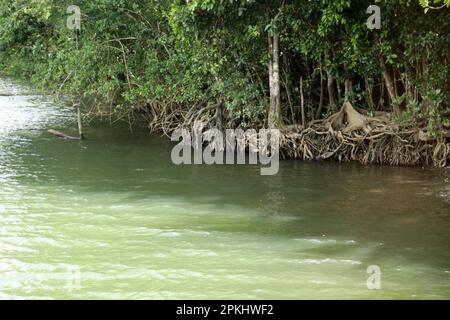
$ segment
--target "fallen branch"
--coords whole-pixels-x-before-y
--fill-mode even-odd
[[[56,130],[51,129],[47,131],[47,132],[57,137],[72,140],[80,140],[83,138],[79,137],[76,137],[67,135],[61,132]]]

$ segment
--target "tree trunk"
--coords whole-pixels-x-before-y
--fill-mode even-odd
[[[328,71],[327,74],[327,87],[329,99],[329,105],[332,111],[336,111],[336,103],[334,87],[335,80],[333,76],[332,77],[331,72]]]
[[[324,87],[323,85],[324,77],[321,63],[319,66],[320,76],[320,97],[318,109],[316,113],[316,114],[315,118],[318,119],[321,117],[323,108],[324,92]]]
[[[380,54],[380,65],[382,69],[384,79],[391,103],[393,106],[394,113],[397,115],[400,115],[401,111],[398,105],[394,104],[395,101],[397,96],[396,97],[395,91],[394,82],[391,75],[387,69],[387,68],[385,64],[384,59]]]
[[[385,60],[381,52],[379,52],[378,55],[380,66],[382,70],[383,78],[384,78],[389,97],[392,103],[396,100],[396,96],[395,91],[394,82],[390,73],[389,72],[385,62]],[[374,35],[377,46],[378,45],[380,44],[379,34],[375,31]],[[394,105],[393,106],[395,115],[399,115],[401,112],[398,106]]]
[[[337,99],[338,103],[341,103],[342,99],[340,98],[342,98],[341,89],[341,84],[339,80],[336,81],[337,93]]]
[[[385,81],[389,96],[392,102],[394,101],[396,97],[395,92],[394,83],[390,73],[389,72],[385,64],[384,57],[383,57],[380,55],[379,59],[383,74],[383,77]]]
[[[302,123],[302,130],[305,130],[306,128],[306,121],[305,114],[304,101],[303,84],[303,77],[301,77],[300,80],[300,85],[301,105]]]
[[[269,128],[279,128],[281,125],[281,106],[280,83],[280,75],[279,52],[279,37],[276,33],[273,37],[269,35],[269,50],[271,55],[271,59],[269,63],[269,74],[270,96],[270,100],[268,118],[268,124]]]
[[[295,115],[292,101],[291,96],[290,88],[289,83],[289,78],[290,70],[286,70],[286,68],[289,68],[288,60],[287,59],[287,55],[283,55],[283,63],[285,67],[283,70],[284,75],[285,77],[285,81],[284,86],[286,90],[286,93],[288,101],[291,114],[291,120],[293,126],[295,123]]]
[[[351,79],[346,79],[345,82],[345,101],[353,102],[353,80]]]
[[[82,118],[81,107],[79,104],[77,107],[77,118],[79,134],[79,138],[80,140],[84,140],[85,138],[83,131],[82,122]]]
[[[366,75],[364,78],[365,82],[365,86],[367,94],[367,103],[369,107],[370,110],[373,111],[375,110],[375,105],[373,99],[373,90],[367,77]]]

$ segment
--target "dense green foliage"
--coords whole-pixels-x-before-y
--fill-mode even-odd
[[[282,101],[281,116],[284,124],[301,123],[300,78],[303,84],[305,115],[308,121],[336,110],[345,99],[350,99],[355,106],[374,112],[396,110],[400,121],[426,122],[434,132],[449,125],[449,50],[450,36],[449,1],[398,0],[380,1],[382,30],[369,30],[365,24],[370,15],[366,11],[371,1],[333,0],[284,0],[86,0],[82,1],[30,0],[0,0],[0,63],[2,72],[31,78],[36,84],[50,89],[96,98],[95,111],[129,119],[138,111],[147,114],[150,123],[164,113],[164,121],[176,123],[195,105],[202,106],[218,103],[223,107],[224,118],[233,126],[261,126],[266,122],[269,92],[268,64],[270,57],[267,41],[269,35],[277,34],[280,38],[281,97]],[[82,11],[81,31],[76,33],[66,27],[67,7],[71,4],[78,5]],[[388,78],[392,79],[392,95],[386,88]]]

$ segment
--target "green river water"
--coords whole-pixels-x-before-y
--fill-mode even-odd
[[[92,123],[86,129],[87,141],[67,141],[50,136],[45,130],[52,128],[73,134],[76,129],[73,111],[42,96],[22,95],[23,88],[4,80],[1,85],[15,96],[0,96],[0,299],[113,299],[315,299],[450,298],[450,205],[447,201],[450,188],[442,171],[404,168],[282,161],[277,176],[260,176],[259,166],[175,166],[170,161],[171,142],[137,127],[132,134],[127,126]],[[366,269],[372,265],[379,266],[381,273],[381,290],[368,290]]]

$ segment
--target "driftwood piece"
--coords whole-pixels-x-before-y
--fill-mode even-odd
[[[57,137],[72,140],[80,140],[83,138],[79,137],[76,137],[67,135],[61,132],[56,130],[51,129],[47,131],[47,132]]]

